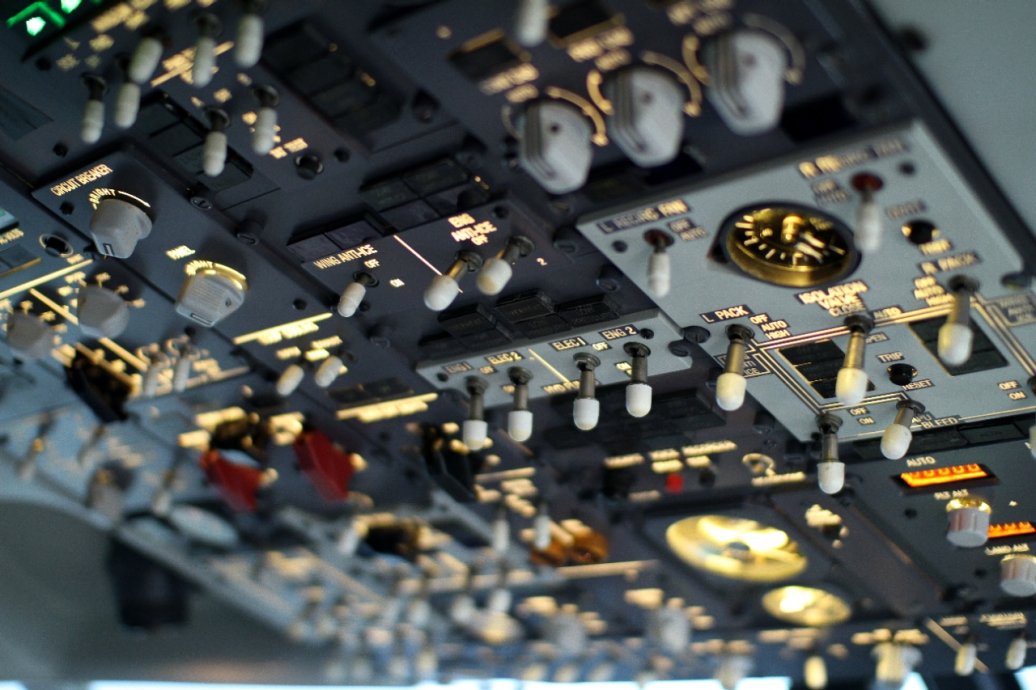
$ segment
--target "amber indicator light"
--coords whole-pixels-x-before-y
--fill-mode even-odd
[[[899,478],[908,488],[923,488],[980,479],[993,479],[994,477],[991,473],[979,464],[974,463],[943,468],[935,468],[899,474]]]
[[[990,539],[1012,537],[1032,534],[1036,534],[1036,527],[1031,522],[1025,521],[1017,522],[997,524],[992,524],[989,526],[988,537]]]

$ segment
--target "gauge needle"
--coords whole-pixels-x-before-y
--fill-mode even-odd
[[[795,245],[795,250],[805,255],[813,258],[820,262],[824,259],[823,254],[818,251],[808,244],[804,242],[800,242]]]

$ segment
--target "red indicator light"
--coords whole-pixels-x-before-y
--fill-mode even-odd
[[[900,479],[909,487],[917,488],[947,484],[993,477],[990,473],[978,464],[971,464],[942,468],[930,469],[899,474]]]
[[[1036,527],[1031,522],[1025,521],[999,524],[990,524],[988,532],[988,539],[1011,537],[1032,534],[1036,534]]]

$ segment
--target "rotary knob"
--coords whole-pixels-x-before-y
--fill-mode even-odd
[[[988,504],[983,501],[975,499],[953,500],[947,505],[948,517],[947,539],[953,545],[963,548],[973,548],[981,546],[987,541],[991,510]]]
[[[1036,557],[1030,555],[1018,554],[1006,556],[1001,562],[1001,578],[1000,585],[1002,590],[1011,596],[1020,597],[1026,597],[1036,594]]]

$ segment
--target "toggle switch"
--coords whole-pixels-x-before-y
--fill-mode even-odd
[[[176,344],[176,348],[178,355],[173,368],[172,385],[173,392],[179,394],[185,392],[187,389],[194,362],[200,358],[201,354],[199,350],[189,341],[183,341]]]
[[[806,687],[810,690],[824,690],[828,683],[828,677],[826,663],[823,657],[818,654],[812,654],[806,660],[804,664],[803,671],[804,680]]]
[[[978,638],[974,635],[969,635],[966,642],[959,647],[956,654],[954,668],[954,672],[959,676],[970,676],[974,671],[977,658],[977,646]]]
[[[304,368],[298,363],[293,363],[284,370],[276,382],[275,387],[277,394],[283,398],[290,396],[296,390],[303,380],[305,373]]]
[[[686,651],[690,645],[691,635],[691,622],[684,608],[666,604],[648,611],[647,636],[653,641],[665,652],[672,655],[679,655]]]
[[[154,398],[161,382],[161,375],[169,367],[169,358],[162,352],[156,348],[145,353],[148,360],[148,365],[142,380],[140,396],[146,399]]]
[[[985,544],[988,538],[991,509],[988,503],[979,498],[969,497],[970,498],[954,499],[947,504],[948,524],[946,535],[947,540],[955,546],[962,548],[976,548]]]
[[[644,168],[656,167],[671,162],[678,154],[683,138],[685,96],[680,84],[670,75],[660,70],[643,66],[634,66],[622,70],[606,85],[605,94],[612,103],[612,112],[608,120],[608,130],[616,144],[633,163]]]
[[[235,63],[242,68],[251,68],[257,64],[261,56],[264,39],[264,23],[260,13],[265,7],[265,2],[261,0],[246,0],[243,13],[238,23],[234,52]]]
[[[1025,554],[1011,554],[1004,557],[1000,562],[1001,571],[1000,588],[1009,595],[1016,597],[1028,597],[1036,594],[1036,557]]]
[[[863,253],[875,252],[880,248],[884,233],[884,224],[881,209],[874,198],[875,193],[883,187],[883,181],[877,176],[867,173],[862,173],[852,177],[851,184],[860,195],[860,199],[856,209],[853,229],[856,247]]]
[[[889,688],[900,688],[910,673],[921,663],[922,655],[916,647],[893,642],[881,642],[872,649],[872,655],[877,658],[875,679],[881,686]]]
[[[536,514],[533,519],[533,548],[538,551],[545,551],[550,545],[552,541],[551,518],[549,510],[549,504],[544,500],[540,500],[537,505]]]
[[[148,237],[152,229],[152,220],[144,210],[130,202],[115,198],[107,197],[100,200],[91,218],[89,228],[97,251],[106,256],[123,259],[131,256],[138,241]]]
[[[244,303],[248,287],[245,276],[225,266],[218,264],[209,264],[194,269],[194,273],[189,275],[183,285],[174,305],[177,313],[199,324],[210,328],[218,323],[241,307]]]
[[[668,234],[658,230],[649,230],[645,235],[645,239],[654,248],[648,263],[647,274],[649,289],[652,295],[659,298],[667,296],[671,288],[671,261],[666,249],[675,242]]]
[[[822,437],[821,459],[817,466],[818,482],[821,490],[829,495],[838,493],[844,487],[845,465],[839,459],[839,454],[837,433],[842,424],[842,419],[828,413],[817,418],[817,425]]]
[[[350,283],[342,293],[337,306],[338,313],[343,317],[348,318],[354,315],[361,304],[366,294],[367,289],[378,285],[379,281],[371,274],[364,271],[360,271],[354,274],[354,282]]]
[[[497,295],[504,289],[512,276],[512,266],[519,258],[527,256],[535,249],[534,243],[529,239],[523,236],[512,236],[507,241],[504,247],[497,256],[486,261],[477,278],[476,283],[480,291],[486,295]]]
[[[746,347],[748,342],[753,338],[753,332],[747,327],[737,324],[732,324],[725,330],[729,341],[726,356],[724,371],[717,379],[716,392],[716,401],[720,408],[726,411],[735,411],[743,405],[746,388],[746,380],[743,373]]]
[[[474,599],[469,592],[465,591],[458,594],[451,602],[448,611],[448,615],[451,621],[460,626],[466,626],[471,623],[477,613],[477,607]]]
[[[531,437],[533,430],[533,413],[528,409],[529,401],[529,392],[528,383],[533,377],[532,373],[522,367],[513,367],[508,370],[508,376],[514,387],[513,400],[513,409],[508,415],[508,433],[512,439],[518,442],[526,441]]]
[[[98,286],[88,286],[80,289],[77,298],[77,314],[80,330],[84,336],[95,338],[116,338],[127,328],[129,318],[129,309],[123,298],[111,290]]]
[[[467,378],[465,382],[466,389],[470,397],[469,412],[468,418],[462,424],[462,441],[470,451],[480,451],[486,444],[488,426],[484,418],[484,394],[488,386],[487,382],[483,379],[473,376]]]
[[[641,343],[632,342],[626,344],[623,349],[626,354],[631,357],[631,383],[626,386],[626,407],[629,414],[634,417],[644,417],[651,411],[652,403],[652,387],[647,384],[648,370],[648,358],[651,353],[650,349]]]
[[[481,256],[474,252],[467,250],[458,252],[456,259],[446,273],[438,275],[434,278],[424,292],[424,301],[426,306],[433,311],[441,311],[450,306],[460,291],[459,282],[460,278],[464,273],[477,272],[482,268],[483,260]]]
[[[502,502],[497,505],[495,516],[491,524],[491,541],[490,545],[493,551],[501,555],[505,555],[510,545],[510,527],[507,513],[507,509]]]
[[[122,129],[128,129],[134,125],[138,116],[141,97],[141,86],[127,77],[120,86],[116,94],[116,99],[114,107],[113,120],[116,126]]]
[[[730,129],[737,134],[745,136],[760,134],[776,127],[781,117],[785,96],[784,77],[787,66],[787,57],[783,46],[775,36],[757,30],[739,29],[713,38],[703,46],[702,61],[709,74],[707,94],[710,101]]]
[[[874,326],[873,320],[867,314],[854,314],[847,317],[844,322],[850,333],[843,365],[838,372],[836,382],[836,398],[847,407],[859,404],[866,395],[869,380],[863,368],[866,338]]]
[[[576,427],[585,431],[594,429],[598,425],[600,404],[595,395],[595,378],[594,371],[600,364],[600,359],[589,353],[579,352],[573,356],[580,373],[578,398],[574,401],[573,414],[573,420]]]
[[[513,596],[510,591],[502,586],[502,582],[506,579],[506,575],[501,575],[501,585],[493,589],[488,596],[486,602],[486,611],[492,614],[502,614],[506,613],[510,610],[513,600]]]
[[[88,73],[81,76],[82,81],[87,87],[89,91],[89,96],[84,108],[80,134],[82,141],[88,144],[94,144],[100,139],[103,129],[105,119],[103,98],[107,90],[107,82],[97,74]]]
[[[978,290],[979,284],[974,279],[958,275],[950,279],[948,286],[954,297],[950,314],[938,334],[938,354],[944,364],[952,367],[961,366],[971,358],[973,335],[970,325],[970,303],[972,295]]]
[[[318,387],[325,389],[332,385],[335,381],[343,372],[344,366],[344,362],[339,356],[332,354],[323,361],[314,374],[314,381]]]
[[[253,127],[252,146],[254,152],[259,155],[266,155],[273,149],[277,130],[277,113],[276,108],[279,104],[279,94],[273,87],[266,85],[259,85],[252,90],[260,104]]]
[[[7,319],[6,334],[7,343],[15,358],[24,361],[37,361],[49,355],[54,345],[54,333],[50,326],[36,316],[22,312],[12,312]]]
[[[222,109],[213,107],[206,107],[205,114],[210,126],[210,130],[205,139],[203,147],[203,172],[210,177],[217,177],[224,172],[228,152],[227,137],[225,131],[230,124],[230,119],[227,113]]]
[[[923,413],[925,409],[924,405],[916,401],[910,400],[897,402],[897,414],[894,420],[885,430],[882,437],[880,447],[882,454],[889,459],[900,459],[908,452],[912,437],[912,433],[910,427],[915,415]]]
[[[191,76],[191,81],[194,86],[200,88],[204,87],[211,83],[216,64],[216,37],[222,32],[222,24],[217,16],[209,12],[201,12],[195,16],[194,21],[198,31],[198,38],[195,45],[195,51]]]
[[[1014,671],[1021,669],[1025,664],[1027,654],[1028,642],[1028,635],[1023,631],[1016,634],[1008,647],[1005,660],[1005,665],[1007,669]]]
[[[127,69],[127,76],[130,81],[140,85],[147,83],[152,77],[160,61],[164,46],[165,37],[160,30],[152,29],[148,34],[144,35],[131,55]]]
[[[549,193],[558,195],[574,191],[582,187],[587,178],[593,157],[591,124],[578,108],[557,100],[535,101],[527,107],[519,125],[522,133],[519,144],[519,162],[522,168],[542,187]]]
[[[520,45],[531,48],[541,44],[546,39],[550,16],[550,9],[549,0],[519,0],[515,20],[514,37]]]

